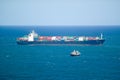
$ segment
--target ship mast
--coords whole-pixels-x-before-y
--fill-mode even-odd
[[[103,39],[103,34],[101,32],[101,39]]]

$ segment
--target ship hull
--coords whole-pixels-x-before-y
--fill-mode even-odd
[[[101,40],[103,39],[99,40],[94,40],[80,41],[17,41],[17,44],[22,45],[102,45],[103,44],[105,40]]]

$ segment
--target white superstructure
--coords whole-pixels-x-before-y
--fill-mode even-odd
[[[28,41],[34,41],[34,31],[32,31],[28,36]]]

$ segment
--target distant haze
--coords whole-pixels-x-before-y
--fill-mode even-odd
[[[53,25],[120,25],[120,0],[0,0],[0,25],[42,25],[46,26]]]

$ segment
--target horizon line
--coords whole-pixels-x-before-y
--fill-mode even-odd
[[[0,27],[5,27],[9,26],[13,27],[17,26],[15,27],[19,26],[17,27],[21,26],[19,27],[26,27],[24,26],[29,27],[46,27],[44,26],[49,27],[47,26],[54,27],[73,27],[71,26],[78,27],[103,27],[101,26],[105,27],[118,26],[120,26],[120,25],[0,25]]]

